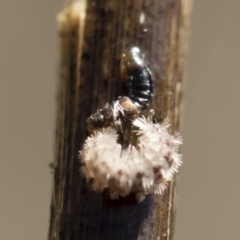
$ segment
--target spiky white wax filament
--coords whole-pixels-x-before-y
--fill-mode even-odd
[[[172,179],[173,175],[181,164],[181,155],[178,154],[178,148],[182,141],[181,137],[176,134],[173,137],[167,130],[169,125],[167,119],[161,124],[155,124],[143,117],[134,120],[133,125],[139,129],[136,132],[138,136],[138,145],[135,147],[130,145],[127,149],[122,149],[121,145],[116,142],[117,138],[117,134],[115,130],[111,128],[106,128],[101,131],[96,132],[90,137],[88,137],[84,145],[84,149],[80,153],[81,159],[83,163],[82,172],[87,180],[93,179],[92,189],[96,191],[101,191],[106,188],[109,188],[110,194],[112,199],[127,195],[131,192],[135,192],[138,200],[141,201],[149,193],[161,194],[165,188],[168,181]]]

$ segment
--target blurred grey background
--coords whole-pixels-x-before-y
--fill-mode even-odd
[[[185,84],[185,108],[183,114],[184,163],[179,174],[176,240],[224,240],[228,239],[235,240],[240,240],[240,111],[239,107],[240,97],[240,13],[240,1],[236,0],[223,1],[219,0],[195,0],[191,18],[191,29],[187,68],[187,84]],[[58,43],[55,18],[63,6],[62,1],[34,1],[30,0],[14,1],[2,0],[0,10],[0,157],[1,161],[0,170],[0,240],[41,240],[46,239],[48,230],[52,177],[48,166],[53,158],[56,86],[57,72]]]

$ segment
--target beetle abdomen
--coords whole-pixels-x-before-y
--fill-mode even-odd
[[[122,68],[123,89],[125,90],[125,94],[133,101],[143,106],[147,104],[151,101],[153,94],[153,84],[150,70],[149,69],[146,65],[141,57],[139,48],[135,47],[133,47],[129,52],[123,55]]]

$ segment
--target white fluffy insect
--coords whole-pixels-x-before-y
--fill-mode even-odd
[[[79,154],[83,164],[81,171],[87,180],[92,180],[92,189],[96,191],[102,191],[108,187],[112,199],[126,196],[133,191],[139,201],[143,200],[145,196],[151,193],[161,194],[165,188],[168,181],[172,179],[174,173],[182,163],[180,154],[178,154],[178,148],[182,141],[181,137],[177,134],[171,135],[167,130],[170,121],[166,120],[161,124],[154,123],[143,116],[132,121],[132,125],[137,138],[137,142],[134,147],[130,143],[128,147],[124,148],[118,142],[118,132],[112,127],[103,128],[99,131],[95,131],[91,136],[86,139],[83,149]]]

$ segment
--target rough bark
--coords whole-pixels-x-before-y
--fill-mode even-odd
[[[87,1],[85,27],[82,33],[83,14],[76,3],[63,11],[59,17],[61,49],[60,62],[60,79],[58,99],[56,143],[56,150],[54,166],[54,180],[49,239],[73,240],[100,239],[128,240],[139,239],[150,240],[154,239],[169,240],[174,239],[175,207],[175,179],[170,183],[162,196],[148,196],[142,203],[136,203],[133,196],[116,200],[110,200],[108,195],[91,191],[88,185],[79,172],[80,165],[78,152],[82,147],[88,133],[86,129],[86,119],[98,108],[116,99],[119,94],[120,84],[119,78],[121,55],[131,47],[136,46],[140,48],[146,59],[154,77],[154,97],[151,107],[155,110],[157,118],[160,122],[166,117],[170,118],[172,132],[179,130],[179,110],[181,101],[184,55],[190,0],[134,0],[130,1],[110,0]]]

